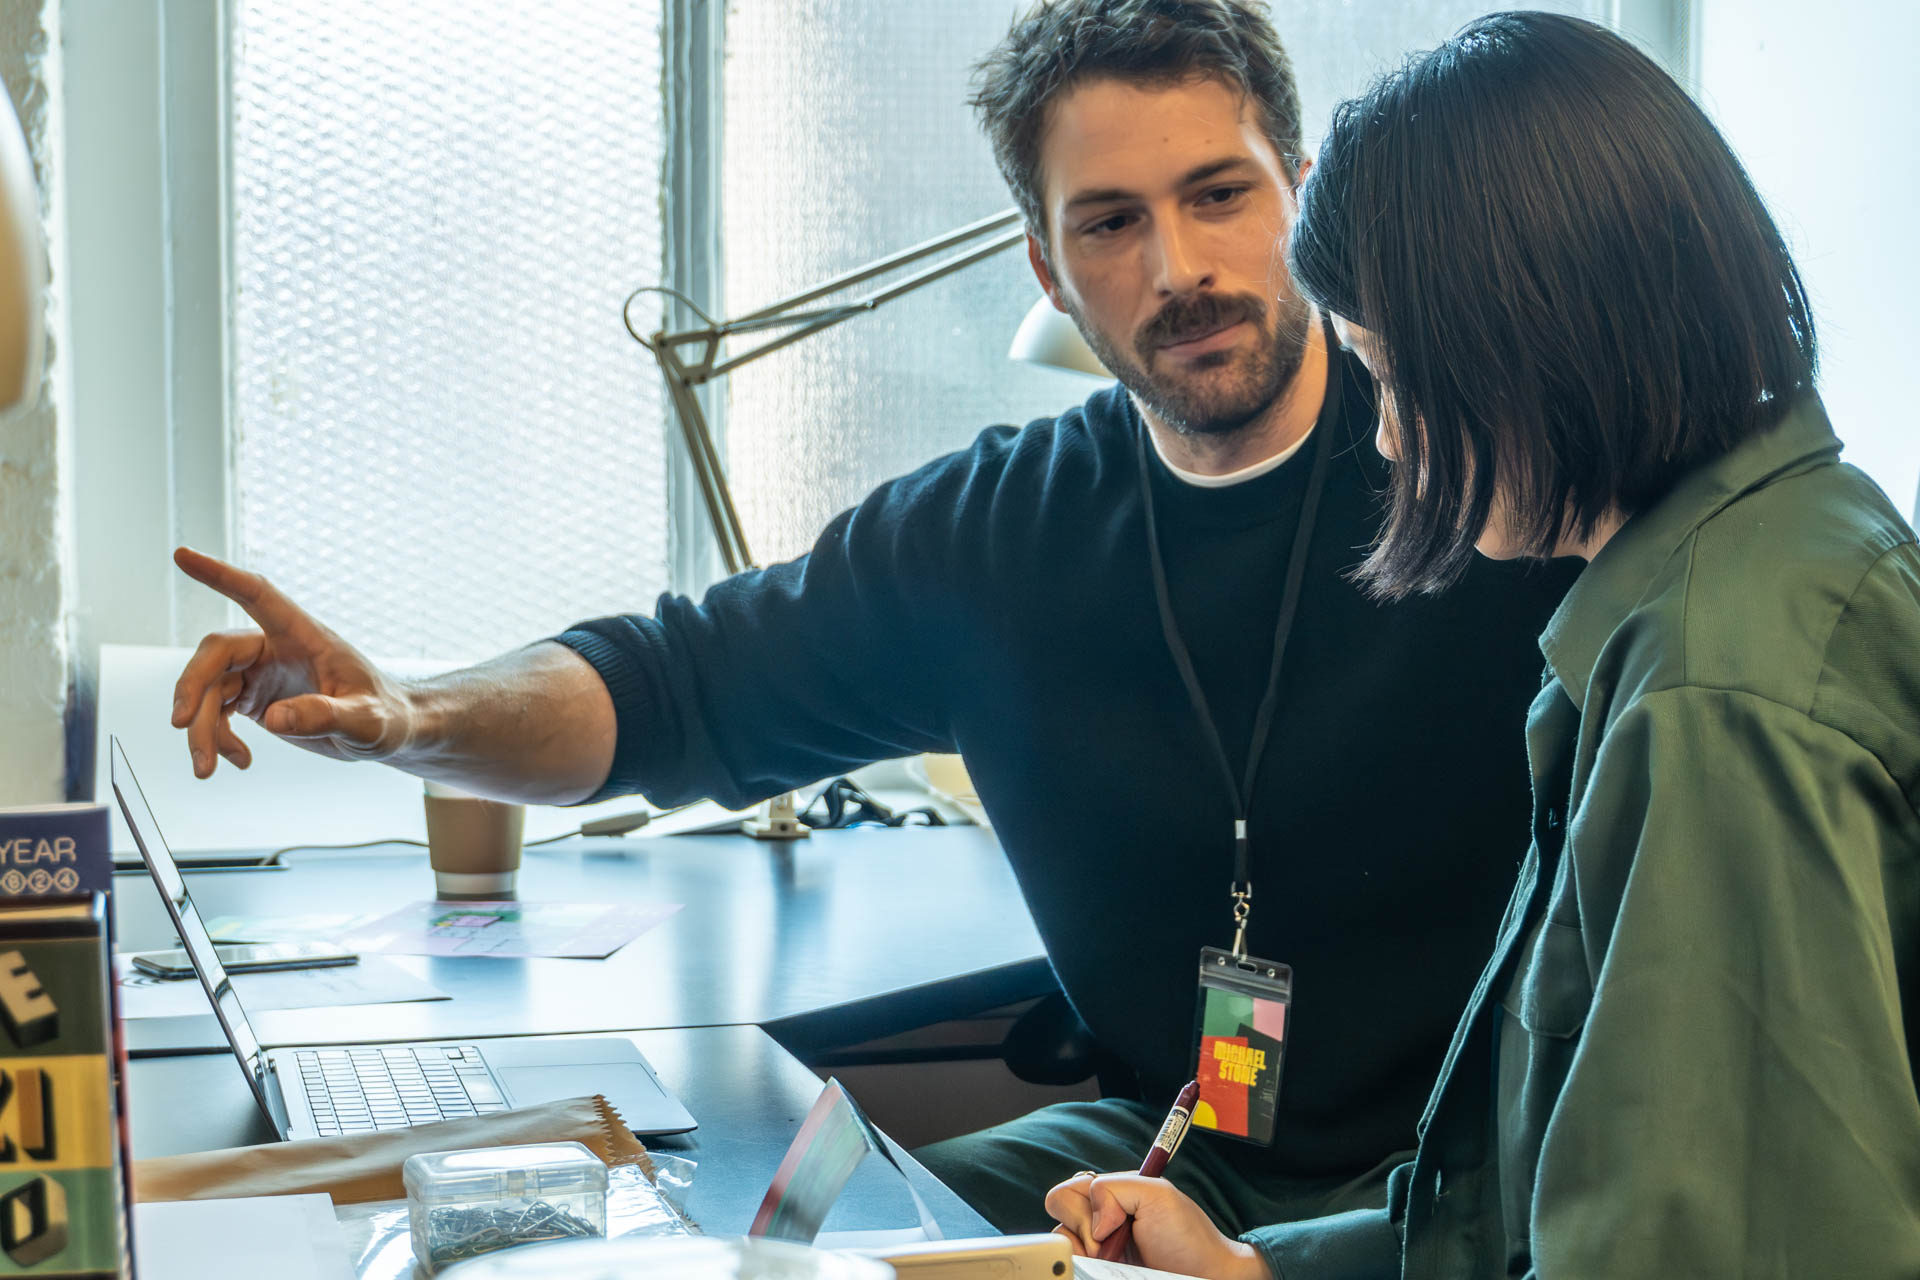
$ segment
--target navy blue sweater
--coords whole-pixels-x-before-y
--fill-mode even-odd
[[[614,765],[599,798],[636,791],[663,806],[708,796],[734,807],[882,758],[955,749],[963,754],[1067,993],[1100,1042],[1138,1071],[1148,1101],[1163,1103],[1190,1075],[1197,949],[1229,944],[1232,803],[1164,641],[1151,586],[1136,449],[1143,425],[1126,394],[1112,386],[1055,419],[985,430],[971,446],[884,485],[829,525],[808,556],[718,583],[701,603],[666,595],[655,613],[586,622],[558,638],[594,664],[611,691],[620,723]],[[1386,467],[1372,446],[1372,390],[1357,362],[1335,357],[1345,393],[1316,429],[1337,432],[1275,721],[1252,801],[1253,952],[1294,966],[1296,992],[1276,1140],[1270,1152],[1230,1142],[1236,1163],[1303,1174],[1357,1172],[1414,1143],[1414,1124],[1492,939],[1529,835],[1523,720],[1543,670],[1536,639],[1576,567],[1481,563],[1443,597],[1377,605],[1346,577],[1377,530]],[[1271,473],[1222,490],[1186,485],[1148,454],[1174,609],[1238,775],[1265,685],[1281,588],[1314,445]]]

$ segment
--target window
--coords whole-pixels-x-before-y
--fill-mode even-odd
[[[466,0],[235,1],[230,20],[232,433],[237,552],[368,651],[399,656],[482,657],[559,629],[579,617],[644,606],[668,583],[663,397],[651,364],[622,328],[619,305],[632,287],[661,279],[661,42],[658,0],[598,0],[561,6],[475,5]]]
[[[966,102],[972,63],[1005,34],[1014,5],[1005,0],[948,0],[935,6],[893,0],[735,0],[727,15],[722,208],[726,308],[737,314],[1012,204]],[[1083,399],[1096,384],[1085,378],[1011,363],[1004,357],[1013,332],[1040,292],[1022,253],[1014,250],[730,375],[725,429],[730,476],[752,550],[762,561],[804,552],[827,520],[881,481],[966,444],[986,425],[1053,414]],[[1274,6],[1275,23],[1296,67],[1310,148],[1333,105],[1412,48],[1430,46],[1491,5],[1470,0],[1430,0],[1399,5],[1291,4]],[[1565,1],[1541,6],[1605,18],[1610,0]]]
[[[721,242],[728,313],[742,313],[862,264],[1007,208],[1013,203],[967,105],[971,63],[1005,34],[1013,7],[1005,0],[948,0],[938,5],[857,0],[736,0],[727,13]],[[1021,319],[1040,294],[1022,250],[1016,248],[729,375],[725,426],[729,474],[752,552],[763,562],[802,553],[828,519],[881,481],[970,442],[983,427],[1054,413],[1084,398],[1097,382],[1010,361],[1005,354]]]
[[[1920,438],[1913,429],[1909,364],[1919,331],[1913,300],[1920,287],[1920,253],[1913,233],[1913,209],[1920,200],[1920,163],[1911,144],[1916,93],[1910,52],[1920,40],[1920,8],[1909,4],[1842,5],[1813,14],[1787,0],[1700,0],[1700,101],[1728,137],[1781,228],[1811,296],[1819,342],[1821,397],[1845,446],[1844,457],[1879,483],[1902,514],[1914,519],[1920,468]]]
[[[182,0],[153,10],[71,0],[68,76],[74,144],[74,365],[80,420],[80,589],[98,641],[184,644],[228,620],[221,602],[166,571],[158,550],[179,539],[245,560],[372,652],[456,659],[493,653],[599,612],[648,608],[660,589],[701,590],[711,573],[705,512],[685,484],[657,370],[621,327],[620,302],[640,284],[678,284],[715,315],[738,314],[1011,204],[966,104],[971,70],[1025,0],[585,0],[558,7],[483,1]],[[1008,362],[1007,343],[1038,290],[1017,249],[737,371],[709,393],[752,549],[762,561],[803,552],[827,519],[881,481],[970,441],[983,426],[1058,412],[1088,394],[1089,380]],[[1461,0],[1359,6],[1325,1],[1275,6],[1301,82],[1309,146],[1335,100],[1490,5]],[[1558,7],[1599,17],[1686,13],[1687,0],[1559,0]],[[635,307],[641,324],[685,321],[652,300]]]

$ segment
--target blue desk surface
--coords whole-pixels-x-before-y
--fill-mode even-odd
[[[692,1135],[647,1139],[648,1148],[688,1157],[699,1162],[687,1211],[709,1234],[745,1234],[782,1156],[821,1088],[821,1081],[756,1027],[737,1026],[636,1032],[631,1037],[667,1086],[685,1103],[701,1125]],[[131,1134],[136,1159],[273,1141],[232,1055],[224,1053],[145,1058],[130,1064]],[[828,1220],[830,1231],[912,1227],[918,1220],[908,1192],[877,1159],[862,1164]],[[948,1238],[996,1234],[986,1222],[904,1153],[899,1154],[915,1187]]]
[[[255,1028],[269,1045],[626,1031],[701,1124],[695,1134],[648,1143],[701,1162],[688,1210],[709,1232],[742,1233],[821,1081],[760,1028],[771,1023],[799,1041],[847,1044],[1044,994],[1055,984],[1011,873],[992,835],[974,828],[825,831],[796,844],[768,844],[731,836],[568,842],[527,851],[518,887],[523,900],[683,903],[681,912],[605,960],[393,957],[453,996],[445,1001],[257,1013]],[[131,1021],[132,1141],[141,1157],[272,1140],[211,1016]],[[431,895],[432,881],[421,850],[387,848],[362,852],[291,855],[285,870],[189,872],[189,885],[204,916],[380,912]],[[903,1188],[869,1160],[836,1209],[829,1228],[851,1230],[911,1225],[915,1214]],[[115,878],[115,914],[122,949],[172,946],[173,930],[143,871]],[[949,1236],[991,1234],[991,1227],[911,1161],[910,1173]]]
[[[1045,994],[1055,983],[1011,872],[992,835],[976,827],[832,830],[786,845],[733,836],[685,836],[567,842],[526,851],[518,889],[523,900],[679,903],[683,909],[606,960],[398,957],[394,960],[453,996],[444,1001],[255,1013],[255,1029],[269,1046],[779,1023],[781,1034],[812,1043],[848,1044]],[[392,847],[362,852],[289,854],[287,869],[189,872],[187,881],[204,917],[381,912],[432,895],[424,851]],[[172,930],[150,881],[140,871],[115,877],[115,912],[122,950],[173,946]],[[211,1015],[131,1021],[127,1038],[135,1056],[211,1049],[224,1045]]]

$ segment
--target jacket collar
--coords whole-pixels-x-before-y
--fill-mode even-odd
[[[1656,576],[1694,531],[1741,496],[1783,476],[1834,460],[1842,447],[1817,396],[1807,395],[1775,425],[1743,441],[1730,452],[1689,472],[1656,504],[1628,519],[1582,572],[1547,625],[1539,643],[1549,665],[1575,704],[1583,709],[1591,675],[1603,646],[1645,595]]]

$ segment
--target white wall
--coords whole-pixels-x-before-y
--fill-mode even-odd
[[[48,325],[48,367],[52,372],[35,407],[0,416],[0,805],[64,799],[66,773],[63,724],[70,666],[68,631],[72,573],[69,503],[70,453],[64,407],[70,401],[59,384],[65,333],[58,299],[65,279],[57,168],[62,133],[57,4],[34,1],[0,6],[0,77],[21,118],[48,212],[52,295]]]
[[[1920,422],[1915,421],[1914,349],[1920,338],[1920,217],[1920,81],[1913,64],[1920,43],[1920,5],[1910,0],[1839,0],[1810,7],[1801,0],[1697,0],[1700,99],[1730,139],[1783,228],[1812,294],[1822,359],[1821,391],[1850,460],[1874,477],[1904,513],[1912,515],[1920,469]]]

